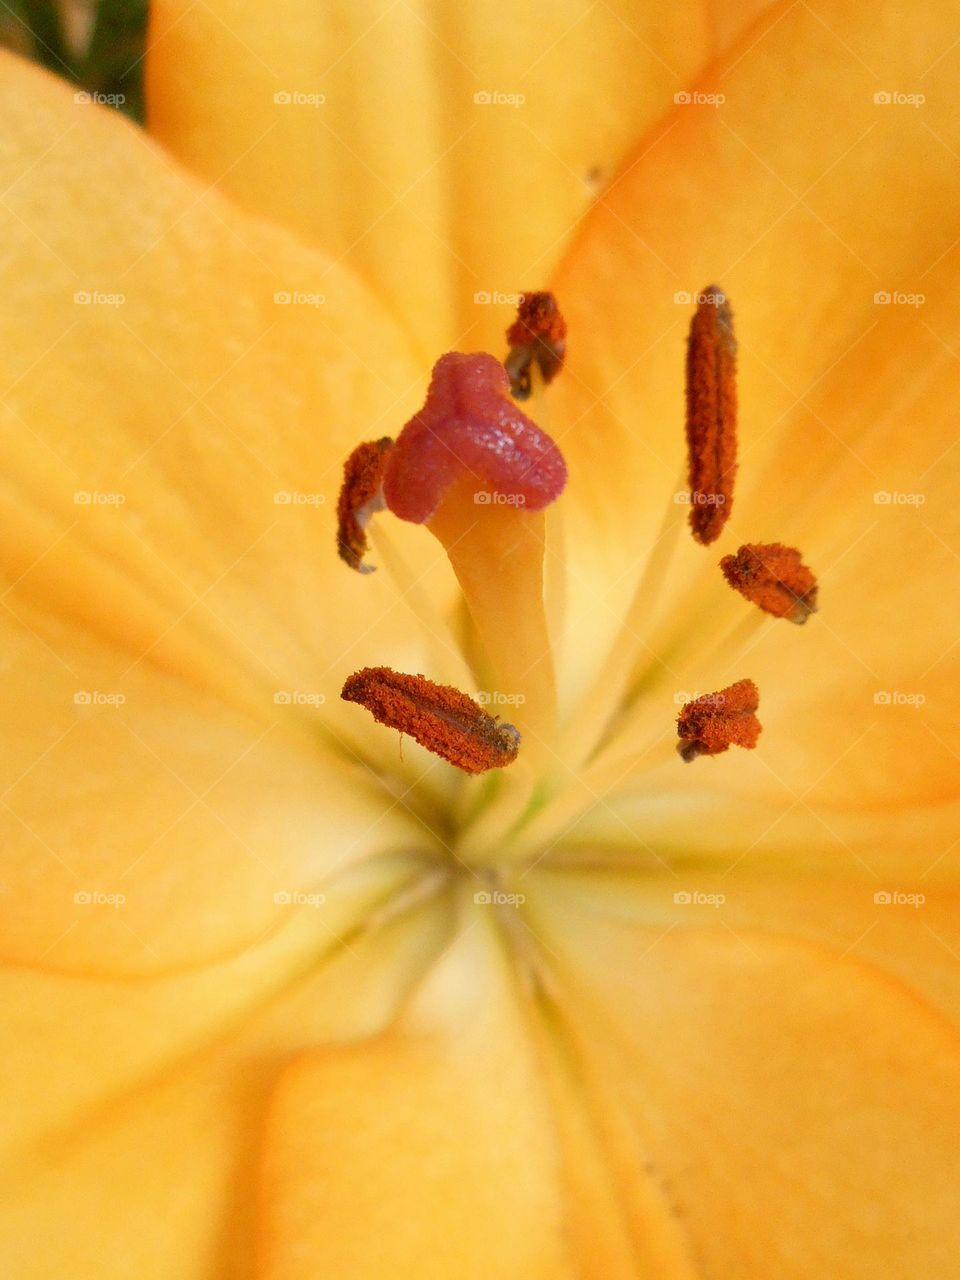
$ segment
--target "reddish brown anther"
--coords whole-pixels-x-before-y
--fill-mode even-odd
[[[690,521],[694,538],[706,546],[719,536],[730,513],[736,467],[736,346],[729,303],[717,286],[710,286],[699,296],[698,307],[690,326],[686,367],[687,433],[691,512]]]
[[[426,748],[466,772],[479,773],[509,765],[516,758],[521,736],[515,727],[490,715],[467,695],[454,687],[437,684],[420,675],[398,673],[386,667],[363,668],[348,678],[341,693],[342,699],[363,705],[378,722],[409,735]]]
[[[818,588],[815,576],[802,561],[799,549],[776,544],[744,544],[735,555],[725,556],[719,564],[729,584],[764,611],[802,625],[816,609]]]
[[[759,704],[759,691],[751,679],[743,679],[718,692],[707,694],[685,704],[678,718],[679,754],[688,763],[700,755],[713,755],[725,752],[731,744],[747,748],[755,747],[762,727],[755,714]]]
[[[536,362],[544,383],[550,383],[562,369],[566,345],[566,324],[553,293],[542,291],[522,294],[519,304],[517,318],[507,331],[506,335],[510,350],[504,364],[510,379],[511,394],[519,401],[529,398],[532,388],[532,367]]]
[[[393,442],[388,436],[378,440],[361,444],[350,455],[344,465],[344,477],[338,501],[337,515],[338,519],[337,543],[339,556],[351,567],[361,573],[373,572],[375,567],[364,563],[363,558],[367,549],[366,526],[371,516],[385,506],[382,492],[383,470]]]

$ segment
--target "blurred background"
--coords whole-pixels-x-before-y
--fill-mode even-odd
[[[0,45],[28,57],[109,105],[139,121],[143,119],[143,63],[148,0],[8,0],[0,4]]]

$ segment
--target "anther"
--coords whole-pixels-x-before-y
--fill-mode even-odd
[[[704,695],[684,705],[678,717],[679,754],[688,763],[700,755],[714,755],[724,752],[733,744],[746,748],[755,748],[762,727],[755,714],[759,704],[759,691],[751,679],[743,679],[720,691]]]
[[[775,543],[771,544],[745,544],[733,555],[725,556],[719,564],[729,584],[764,611],[802,625],[817,608],[818,584],[813,572],[803,563],[798,549]]]
[[[727,298],[716,286],[711,286],[699,296],[698,308],[691,322],[686,362],[687,436],[691,510],[690,521],[694,538],[705,546],[719,536],[730,513],[736,464],[736,343],[733,332],[732,315]]]
[[[440,685],[420,675],[398,673],[386,667],[362,668],[348,678],[341,693],[343,699],[364,706],[378,722],[413,737],[421,745],[467,773],[478,773],[508,765],[516,759],[521,736],[514,726],[490,715],[467,695],[452,686]]]
[[[349,566],[361,573],[373,572],[375,567],[362,562],[367,549],[366,526],[371,516],[385,507],[382,489],[384,468],[393,442],[388,436],[375,441],[361,444],[350,455],[344,465],[344,477],[338,501],[337,515],[338,519],[337,544],[339,555]]]
[[[562,370],[566,346],[566,324],[553,293],[542,291],[522,294],[519,304],[517,318],[507,331],[506,335],[510,350],[504,364],[510,379],[511,393],[516,400],[528,400],[532,390],[532,366],[536,363],[544,383],[548,384]]]

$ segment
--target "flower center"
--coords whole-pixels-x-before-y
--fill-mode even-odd
[[[548,510],[563,494],[568,472],[557,444],[515,402],[531,400],[539,417],[548,384],[560,371],[566,354],[566,327],[553,294],[524,294],[516,321],[506,333],[510,350],[503,364],[492,355],[449,353],[437,361],[424,404],[397,436],[359,445],[346,462],[338,512],[338,551],[348,566],[366,574],[366,526],[378,510],[424,526],[442,544],[459,583],[473,628],[472,667],[493,706],[483,706],[459,689],[433,682],[429,673],[403,673],[384,666],[365,668],[349,677],[341,695],[467,774],[490,774],[486,781],[466,782],[456,807],[457,859],[475,864],[502,866],[539,856],[622,777],[624,759],[647,748],[637,737],[638,663],[646,619],[680,525],[674,506],[665,534],[652,551],[616,644],[597,669],[602,673],[568,723],[558,723],[551,623],[543,584]],[[700,295],[690,328],[685,364],[690,526],[694,541],[705,547],[721,536],[731,508],[736,464],[736,346],[730,302],[713,286]],[[754,543],[725,556],[719,565],[728,584],[765,614],[803,623],[816,608],[817,582],[794,547]],[[743,678],[723,689],[686,700],[675,722],[683,761],[757,746],[759,693],[753,681]],[[500,706],[511,708],[509,721],[495,713]]]

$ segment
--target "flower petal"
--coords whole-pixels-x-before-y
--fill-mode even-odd
[[[644,922],[644,884],[630,903],[596,889],[595,878],[553,875],[531,883],[529,920],[541,942],[573,1040],[593,1063],[605,1095],[634,1135],[635,1159],[645,1158],[656,1170],[681,1220],[701,1270],[709,1274],[862,1277],[949,1273],[960,1239],[951,1197],[960,1124],[960,1039],[948,1024],[902,987],[870,967],[812,946],[741,929],[736,935],[719,927],[677,931]]]
[[[661,1190],[642,1168],[618,1183],[610,1183],[601,1118],[584,1108],[578,1065],[555,1033],[554,1012],[529,980],[524,939],[510,957],[486,894],[478,894],[461,917],[462,931],[423,981],[397,1026],[377,1040],[306,1054],[282,1077],[269,1115],[263,1180],[267,1227],[264,1251],[267,1276],[290,1280],[327,1271],[348,1277],[584,1276],[585,1280],[630,1280],[637,1275],[695,1280],[682,1230],[664,1202]]]
[[[721,105],[685,105],[645,142],[588,223],[551,284],[563,302],[569,330],[567,372],[552,394],[564,430],[551,427],[570,465],[571,614],[579,627],[568,649],[603,653],[615,632],[672,494],[682,488],[683,350],[692,294],[715,278],[732,300],[740,352],[741,462],[729,533],[729,549],[758,537],[796,544],[824,579],[820,614],[806,630],[835,631],[830,654],[804,668],[804,687],[842,653],[846,674],[893,646],[891,628],[878,635],[877,608],[911,563],[924,566],[931,601],[945,594],[929,584],[955,572],[956,515],[927,505],[903,545],[904,523],[873,505],[873,491],[930,492],[932,474],[951,463],[955,366],[960,340],[955,304],[958,262],[953,212],[960,195],[960,131],[951,100],[959,50],[944,50],[942,7],[932,3],[907,11],[890,0],[866,9],[844,0],[817,7],[782,5],[770,14],[765,30],[711,69],[699,89],[724,96]],[[673,640],[706,633],[722,586],[712,556],[700,553],[700,577],[673,575],[674,593],[664,602]],[[942,655],[946,622],[936,606],[926,607],[912,647],[931,663]],[[925,306],[874,304],[875,293],[925,294]],[[895,89],[927,98],[921,107],[874,99]],[[652,631],[641,638],[669,664],[672,658]],[[820,116],[830,123],[816,130],[797,126]],[[649,653],[637,645],[644,670],[652,666]]]
[[[271,705],[259,715],[243,714],[171,675],[165,675],[48,618],[16,625],[5,615],[1,627],[7,664],[2,691],[4,721],[20,727],[2,740],[3,772],[8,784],[0,810],[6,907],[0,929],[0,957],[30,966],[92,974],[168,971],[230,954],[279,928],[296,904],[294,894],[330,892],[329,883],[356,862],[383,852],[425,849],[429,834],[407,805],[389,806],[364,772],[340,760],[316,741],[315,734]]]
[[[0,222],[7,250],[0,337],[3,419],[0,503],[8,534],[2,549],[12,604],[39,601],[142,659],[182,674],[244,704],[292,691],[333,694],[350,668],[374,657],[388,634],[423,648],[426,634],[387,571],[361,583],[335,556],[335,509],[343,460],[358,440],[391,430],[410,413],[425,379],[397,328],[349,272],[241,213],[185,176],[139,131],[111,112],[75,102],[67,87],[15,58],[3,56],[0,95],[10,134],[0,160]]]
[[[400,1028],[380,1040],[307,1054],[287,1070],[278,1087],[268,1120],[263,1183],[267,1227],[264,1242],[265,1276],[275,1280],[330,1274],[346,1277],[541,1277],[568,1277],[574,1274],[563,1239],[556,1149],[547,1106],[502,949],[486,922],[461,936],[430,976]]]
[[[362,272],[412,324],[430,361],[448,347],[501,349],[510,306],[473,306],[473,294],[513,294],[542,282],[575,223],[602,190],[628,150],[717,47],[753,17],[754,4],[734,17],[723,6],[614,3],[557,0],[545,10],[505,9],[486,0],[468,7],[365,3],[285,4],[281,22],[269,10],[228,0],[210,5],[166,0],[152,6],[148,85],[150,128],[172,151],[247,207],[289,224]]]
[[[251,1274],[254,1240],[253,1176],[264,1109],[285,1060],[321,1042],[377,1033],[387,1024],[415,980],[448,936],[448,908],[438,897],[389,920],[378,911],[385,895],[401,888],[411,869],[398,863],[362,872],[320,911],[305,907],[278,936],[233,961],[204,971],[146,982],[108,982],[9,971],[0,980],[0,1005],[6,1049],[0,1067],[5,1106],[3,1138],[6,1177],[0,1210],[0,1245],[16,1276],[112,1280],[131,1275],[206,1280],[212,1273]]]

